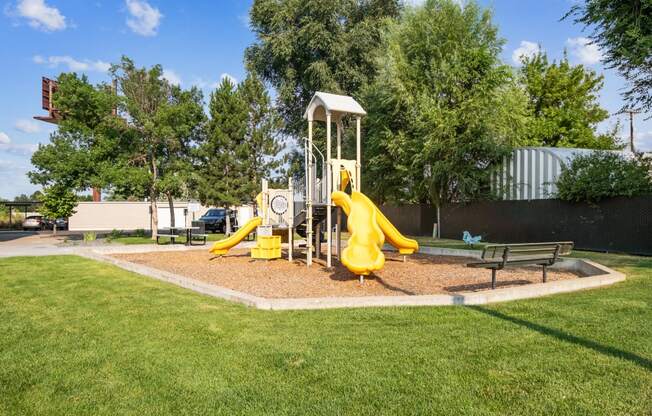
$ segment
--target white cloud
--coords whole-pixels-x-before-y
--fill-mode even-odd
[[[98,60],[93,61],[88,59],[78,60],[69,56],[50,56],[46,58],[39,55],[33,56],[33,62],[40,64],[47,65],[52,68],[55,68],[61,65],[67,67],[69,71],[80,71],[88,72],[92,71],[99,72],[108,72],[110,68],[110,64],[106,62]]]
[[[4,151],[8,153],[20,156],[31,156],[38,148],[38,144],[0,144],[0,151]]]
[[[143,36],[156,36],[158,27],[163,16],[158,8],[152,7],[146,0],[125,0],[128,11],[131,17],[127,18],[127,26],[134,32]]]
[[[14,160],[6,160],[0,159],[0,176],[7,178],[11,178],[11,180],[0,181],[0,197],[9,199],[13,199],[17,195],[23,193],[28,195],[38,189],[38,186],[31,184],[27,176],[27,172],[32,169],[28,161],[22,162],[18,162]]]
[[[38,144],[14,144],[8,134],[4,132],[0,132],[0,151],[4,151],[4,152],[22,156],[29,156],[33,153],[38,149]]]
[[[230,80],[232,84],[236,85],[238,84],[238,80],[233,76],[227,73],[222,73],[219,78],[219,80],[211,84],[210,87],[214,89],[215,88],[219,87],[219,86],[224,79],[226,79]]]
[[[648,132],[635,133],[635,150],[640,151],[652,152],[652,131],[646,131]],[[629,137],[625,141],[629,144]]]
[[[38,123],[33,120],[25,119],[18,119],[15,123],[15,128],[20,131],[26,133],[37,133],[41,131],[41,127]]]
[[[576,38],[570,38],[566,41],[566,45],[569,47],[571,55],[578,60],[581,64],[592,65],[601,61],[602,57],[602,53],[597,45],[595,44],[589,39],[585,37],[578,37]]]
[[[196,77],[191,84],[201,89],[214,89],[218,88],[221,83],[223,79],[229,79],[234,85],[238,85],[238,79],[231,75],[227,73],[222,73],[217,81],[213,81],[200,77]]]
[[[512,61],[517,65],[521,65],[524,58],[530,58],[541,52],[541,48],[539,44],[525,40],[520,42],[520,46],[513,51],[512,56]]]
[[[29,25],[34,28],[45,31],[53,31],[62,30],[67,28],[66,19],[57,8],[47,5],[44,0],[19,0],[16,7],[16,11],[18,15],[29,20]]]
[[[169,83],[175,85],[180,86],[182,82],[181,78],[175,71],[167,69],[163,69],[162,78],[166,79]]]
[[[242,25],[248,29],[249,29],[253,26],[251,26],[251,21],[249,13],[246,14],[238,15],[238,19],[241,23]]]

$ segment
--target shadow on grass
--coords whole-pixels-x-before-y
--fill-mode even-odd
[[[562,341],[582,346],[593,350],[604,355],[627,360],[636,365],[642,368],[652,372],[652,361],[639,355],[613,347],[604,345],[594,341],[569,334],[554,328],[550,328],[536,323],[504,314],[498,311],[475,305],[469,305],[467,307],[483,314],[522,326],[547,336],[550,336]]]

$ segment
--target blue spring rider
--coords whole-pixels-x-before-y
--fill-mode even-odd
[[[469,231],[464,231],[462,236],[463,240],[466,244],[467,245],[473,246],[476,244],[480,243],[482,237],[480,236],[472,236]]]

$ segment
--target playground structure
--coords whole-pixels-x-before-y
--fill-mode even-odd
[[[322,233],[325,233],[326,251],[326,266],[331,269],[334,256],[361,279],[384,266],[385,259],[382,248],[385,241],[391,244],[404,256],[415,253],[419,248],[416,241],[403,236],[361,190],[361,119],[366,113],[360,104],[351,97],[321,92],[316,92],[303,115],[308,123],[308,136],[304,141],[304,159],[305,169],[303,181],[296,187],[291,179],[286,189],[273,189],[268,187],[267,181],[263,181],[262,192],[257,196],[258,215],[229,238],[216,242],[210,251],[214,254],[224,255],[253,231],[257,231],[257,248],[252,250],[252,257],[268,259],[280,257],[280,235],[287,235],[288,249],[288,259],[292,262],[294,247],[294,232],[306,239],[306,263],[309,268],[313,262],[313,253],[318,259],[321,254]],[[345,123],[355,121],[356,159],[342,159],[342,143]],[[325,123],[326,141],[325,155],[313,144],[314,124],[319,121]],[[350,236],[346,248],[342,250],[341,240],[342,211],[349,217],[347,223]],[[332,123],[336,125],[335,159],[333,155]]]

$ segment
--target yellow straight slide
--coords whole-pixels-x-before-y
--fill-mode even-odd
[[[418,242],[416,240],[408,238],[402,235],[375,205],[374,206],[376,210],[377,220],[379,225],[386,237],[386,241],[396,248],[400,254],[406,255],[415,253],[419,248]]]
[[[262,217],[255,217],[250,220],[235,233],[231,236],[225,239],[215,242],[209,251],[211,253],[218,255],[223,255],[227,253],[230,249],[236,245],[246,237],[252,232],[260,225],[262,224]]]

